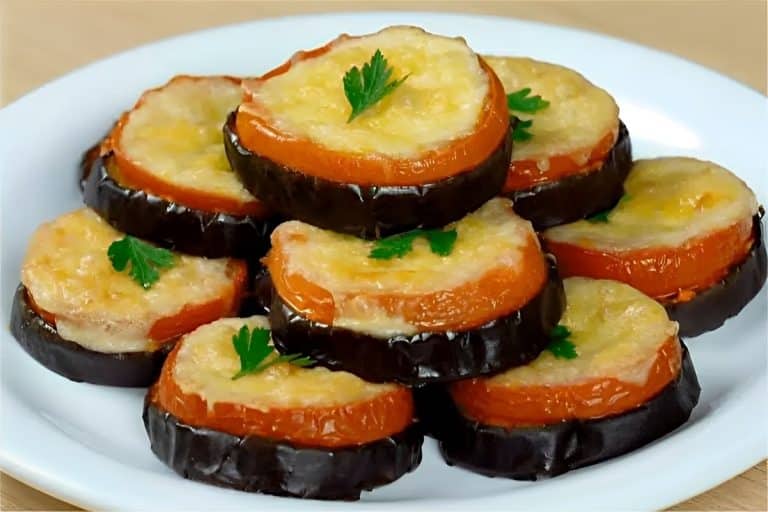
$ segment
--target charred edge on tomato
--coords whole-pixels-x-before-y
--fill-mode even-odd
[[[664,305],[671,319],[679,322],[679,335],[683,337],[694,337],[717,328],[724,324],[726,320],[737,315],[759,292],[766,280],[767,268],[767,256],[762,234],[761,216],[755,216],[753,220],[753,244],[745,259],[731,269],[724,279],[695,295],[690,301]]]
[[[163,363],[171,347],[171,343],[164,344],[162,348],[151,352],[104,353],[91,350],[61,337],[54,326],[47,322],[32,309],[27,299],[27,290],[23,285],[19,285],[14,296],[11,315],[11,332],[23,349],[33,358],[48,369],[73,381],[120,387],[145,387],[151,385],[159,375]]]
[[[514,201],[513,209],[522,217],[531,221],[537,231],[582,219],[594,214],[614,207],[624,193],[623,184],[632,166],[632,151],[630,138],[626,126],[620,121],[617,141],[606,157],[604,162],[600,168],[587,173],[572,175],[556,181],[540,184],[528,189],[511,191],[503,194]]]
[[[395,481],[421,464],[423,436],[418,425],[414,424],[401,432],[385,438],[357,446],[330,448],[302,446],[252,435],[238,436],[202,427],[188,425],[147,399],[144,406],[143,420],[152,450],[159,459],[184,478],[245,491],[303,498],[334,500],[358,500],[361,492]]]
[[[446,462],[487,476],[511,478],[518,480],[534,480],[551,477],[633,451],[667,434],[686,422],[699,399],[700,389],[696,374],[687,349],[683,345],[683,356],[680,374],[652,399],[632,410],[619,414],[602,418],[585,420],[570,420],[551,425],[509,428],[481,424],[462,415],[452,400],[446,386],[432,385],[419,390],[416,401],[422,424],[429,434],[438,439],[441,452]]]
[[[321,366],[334,370],[348,371],[370,382],[386,382],[395,381],[410,386],[434,382],[445,382],[503,371],[511,367],[525,364],[535,359],[549,343],[549,333],[559,320],[565,307],[565,300],[562,284],[552,259],[548,259],[549,269],[548,279],[541,291],[528,303],[518,311],[467,331],[430,332],[381,338],[347,329],[329,326],[306,319],[282,300],[277,293],[273,292],[270,320],[274,344],[278,351],[285,353],[302,353],[311,357]]]
[[[507,134],[484,162],[472,169],[439,181],[412,186],[388,186],[345,184],[307,175],[258,155],[241,145],[235,126],[236,111],[229,115],[224,127],[224,141],[227,155],[232,168],[237,172],[248,189],[268,206],[290,218],[294,218],[322,228],[370,239],[375,239],[411,229],[439,227],[459,219],[478,208],[501,191],[509,165],[512,146],[511,134]]]
[[[257,259],[268,251],[270,244],[269,236],[274,228],[280,221],[276,216],[264,219],[246,215],[234,215],[193,209],[146,192],[124,187],[109,175],[106,164],[109,154],[95,159],[84,188],[84,202],[116,229],[127,234],[144,239],[175,251],[211,258],[228,257]]]

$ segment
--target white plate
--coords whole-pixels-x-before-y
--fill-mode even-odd
[[[368,494],[357,504],[312,502],[242,493],[183,480],[160,463],[150,452],[140,419],[142,392],[73,383],[50,372],[28,357],[5,330],[0,336],[2,351],[2,405],[0,467],[20,479],[70,502],[95,509],[318,509],[343,509],[508,508],[586,509],[607,508],[657,509],[702,492],[743,471],[766,456],[766,290],[725,327],[689,343],[704,392],[690,422],[672,434],[637,452],[547,481],[526,483],[487,478],[444,465],[431,441],[426,442],[424,461],[417,471],[391,485]],[[768,137],[765,98],[734,81],[675,57],[604,36],[534,23],[487,17],[418,13],[371,13],[287,18],[249,23],[195,33],[135,49],[86,67],[46,85],[0,111],[0,167],[2,174],[2,280],[3,322],[8,325],[9,302],[18,280],[19,267],[29,235],[39,223],[80,205],[74,176],[81,151],[100,138],[122,110],[130,107],[141,92],[179,73],[255,75],[283,61],[297,49],[315,47],[342,32],[367,33],[391,24],[416,24],[438,33],[464,36],[476,50],[489,53],[526,55],[571,66],[616,95],[638,156],[687,154],[717,161],[745,178],[764,203],[766,199],[766,162],[764,145]]]

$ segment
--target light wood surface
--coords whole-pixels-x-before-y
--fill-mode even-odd
[[[92,61],[122,50],[167,36],[213,26],[259,18],[311,12],[378,10],[384,9],[450,11],[492,14],[535,20],[582,28],[624,38],[679,55],[724,73],[764,93],[766,89],[766,21],[767,5],[765,0],[683,1],[468,1],[294,1],[152,1],[0,0],[0,106],[60,75]],[[768,510],[766,494],[766,464],[762,463],[739,476],[708,492],[676,506],[675,510]],[[0,477],[0,510],[79,510],[73,506],[41,493],[6,475]]]

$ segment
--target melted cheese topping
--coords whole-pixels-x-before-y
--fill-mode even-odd
[[[490,384],[514,387],[555,385],[562,386],[579,384],[591,380],[612,377],[624,382],[642,384],[646,382],[650,368],[655,360],[659,349],[669,338],[677,335],[677,323],[669,320],[666,311],[660,304],[628,285],[611,280],[596,280],[576,277],[564,280],[567,303],[566,311],[559,322],[571,331],[570,339],[576,347],[578,357],[571,359],[558,359],[550,351],[545,351],[529,365],[515,368],[488,380]]]
[[[153,344],[148,340],[148,333],[155,321],[175,315],[186,305],[207,303],[227,293],[233,285],[227,271],[228,259],[209,260],[204,258],[177,255],[175,266],[162,272],[160,278],[149,290],[145,290],[125,272],[115,272],[106,253],[110,244],[123,236],[90,210],[80,209],[62,216],[39,227],[33,235],[22,266],[21,279],[37,305],[43,310],[54,315],[58,332],[61,337],[90,349],[102,352],[118,352],[141,351],[153,348]]]
[[[231,339],[245,323],[250,329],[258,327],[269,328],[266,317],[254,316],[249,318],[238,318],[222,319],[198,328],[183,338],[176,357],[173,378],[184,393],[200,395],[211,408],[216,402],[230,402],[261,410],[276,408],[317,407],[341,405],[368,400],[397,388],[395,384],[377,384],[369,383],[347,372],[330,370],[323,368],[302,368],[285,363],[272,366],[259,373],[247,375],[234,381],[231,377],[240,370],[240,362]]]
[[[679,157],[640,160],[635,163],[624,185],[626,196],[611,212],[607,223],[593,223],[581,221],[549,229],[544,234],[546,239],[590,248],[618,251],[664,246],[679,247],[688,241],[728,227],[753,216],[758,208],[756,197],[744,182],[727,170],[711,162]]]
[[[594,85],[577,72],[562,66],[520,57],[485,57],[486,61],[498,75],[508,94],[526,88],[531,88],[531,96],[539,95],[550,103],[548,107],[533,114],[514,112],[515,116],[523,120],[534,119],[532,126],[528,131],[534,136],[530,140],[514,142],[513,161],[527,160],[542,161],[540,166],[543,171],[548,158],[557,155],[573,155],[575,161],[587,163],[592,148],[609,133],[617,134],[619,109],[613,98],[604,90]]]
[[[471,133],[483,108],[489,88],[487,74],[480,66],[478,58],[462,38],[451,38],[434,35],[414,27],[391,27],[374,34],[357,38],[343,37],[332,43],[332,49],[320,57],[300,61],[298,53],[289,71],[264,81],[245,82],[245,86],[252,94],[260,109],[266,109],[279,131],[298,138],[305,138],[332,150],[360,154],[378,153],[389,157],[412,158]],[[345,95],[342,80],[346,72],[354,66],[360,68],[370,59],[379,48],[393,70],[391,79],[409,76],[402,85],[351,122],[347,122],[351,108]],[[252,104],[243,104],[242,109],[257,108]]]
[[[238,83],[222,77],[182,77],[175,78],[163,87],[145,93],[137,106],[129,115],[122,129],[119,144],[125,155],[146,170],[164,181],[175,185],[234,198],[246,202],[255,199],[246,190],[229,166],[223,144],[222,126],[228,114],[236,109],[242,98],[242,89]]]
[[[488,202],[479,209],[445,229],[456,228],[457,238],[451,253],[447,258],[437,255],[430,250],[428,242],[421,237],[413,241],[413,250],[404,257],[382,260],[369,258],[369,254],[375,243],[325,230],[297,221],[284,222],[272,233],[273,241],[280,244],[285,262],[286,274],[296,273],[333,294],[337,309],[334,318],[334,325],[385,337],[394,333],[411,334],[418,331],[402,319],[393,318],[377,308],[366,298],[377,294],[420,295],[456,288],[465,283],[475,281],[490,270],[498,267],[513,268],[519,264],[522,250],[535,236],[530,224],[513,213],[511,200],[497,198]]]

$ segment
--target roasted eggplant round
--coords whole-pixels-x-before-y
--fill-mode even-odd
[[[45,367],[73,381],[120,387],[147,387],[157,379],[163,362],[170,348],[169,344],[162,345],[153,351],[104,353],[88,349],[74,342],[63,339],[58,333],[55,326],[46,321],[30,307],[27,297],[27,290],[21,284],[17,289],[13,300],[10,325],[12,334],[27,353]]]
[[[677,325],[669,319],[661,305],[629,286],[614,281],[570,278],[564,281],[568,306],[560,324],[552,333],[552,342],[547,351],[528,366],[516,368],[490,378],[469,379],[444,386],[431,385],[417,394],[418,415],[427,430],[439,440],[441,451],[448,462],[486,475],[532,480],[552,476],[631,451],[661,437],[685,422],[698,401],[699,386],[689,355],[677,336]]]
[[[754,194],[743,181],[725,169],[713,163],[689,158],[660,158],[636,161],[625,183],[626,193],[614,208],[586,220],[547,229],[542,236],[546,248],[556,256],[560,271],[565,277],[578,275],[596,278],[613,279],[627,283],[667,305],[675,305],[671,310],[682,311],[685,304],[726,278],[732,270],[748,259],[759,233],[755,228],[758,205]],[[719,315],[709,308],[707,318],[677,317],[682,321],[681,330],[690,336],[693,331],[699,333],[717,325],[740,310],[759,289],[765,276],[756,268],[749,279],[739,280],[742,284],[738,303],[719,305],[722,311]],[[694,320],[694,325],[687,325],[687,320]]]
[[[144,423],[154,454],[175,471],[186,478],[245,491],[318,499],[358,499],[361,492],[389,483],[417,467],[421,460],[422,432],[413,419],[413,405],[410,390],[391,384],[369,384],[348,373],[296,366],[299,362],[277,361],[269,346],[268,324],[265,317],[220,320],[200,328],[180,341],[167,360],[157,384],[150,389],[145,402]],[[260,348],[264,357],[259,367],[247,367],[245,361]]]
[[[247,215],[238,215],[194,209],[138,189],[132,189],[121,184],[110,172],[110,156],[106,155],[96,159],[85,183],[84,192],[84,202],[118,230],[179,252],[211,258],[232,257],[254,260],[265,254],[269,248],[269,235],[280,220],[274,215],[264,218]]]
[[[247,276],[246,264],[238,260],[215,260],[177,255],[129,237],[120,239],[121,235],[90,210],[80,209],[62,216],[38,228],[32,238],[22,265],[22,284],[15,297],[12,331],[24,349],[48,368],[74,380],[103,384],[130,386],[147,385],[152,382],[169,346],[181,335],[203,324],[238,312]]]
[[[572,174],[557,180],[541,183],[526,189],[504,191],[504,195],[514,200],[514,209],[521,216],[531,221],[536,230],[542,230],[550,227],[573,222],[612,208],[620,199],[624,193],[623,184],[632,165],[632,152],[629,134],[624,124],[620,123],[618,137],[615,144],[597,169],[582,173]]]
[[[531,220],[537,230],[577,220],[612,207],[622,195],[622,184],[631,166],[631,146],[626,128],[619,119],[619,108],[609,93],[591,83],[580,74],[566,67],[522,57],[486,57],[486,61],[496,72],[506,89],[509,109],[521,121],[513,132],[515,146],[503,194],[515,200],[515,210],[525,218]]]
[[[268,206],[285,215],[317,226],[369,239],[417,228],[431,228],[453,222],[495,196],[503,185],[511,152],[510,121],[502,85],[491,69],[459,39],[440,37],[413,27],[393,27],[361,37],[342,36],[319,49],[297,53],[290,61],[257,79],[244,81],[245,99],[224,127],[228,159],[248,189]],[[374,56],[374,65],[394,66],[387,71],[409,77],[393,87],[387,98],[360,113],[341,94],[341,78],[351,67],[360,65],[360,48]],[[347,96],[352,99],[354,84],[349,71],[345,80]],[[312,76],[312,87],[306,87],[306,76]]]
[[[312,356],[321,366],[349,371],[371,382],[394,381],[412,385],[453,380],[498,371],[533,360],[549,342],[548,333],[556,325],[564,307],[562,286],[553,262],[544,257],[529,223],[514,214],[509,200],[497,198],[444,230],[428,232],[413,232],[373,242],[326,231],[295,221],[280,225],[273,234],[273,247],[265,260],[274,287],[270,315],[276,347],[283,352],[298,352]],[[454,245],[439,247],[440,239],[452,237]]]
[[[766,281],[767,267],[767,259],[760,217],[754,216],[754,242],[745,260],[730,269],[725,278],[702,291],[686,302],[672,302],[665,305],[670,317],[680,324],[680,337],[694,337],[717,328],[724,324],[727,319],[737,315],[759,292]]]
[[[228,164],[221,138],[221,126],[226,116],[241,100],[240,80],[229,77],[210,76],[206,77],[177,76],[161,87],[145,92],[134,107],[123,115],[97,150],[86,154],[82,165],[92,164],[84,176],[84,198],[87,205],[95,210],[119,230],[174,250],[206,257],[233,257],[258,259],[268,250],[268,235],[276,223],[269,211],[246,190]]]

